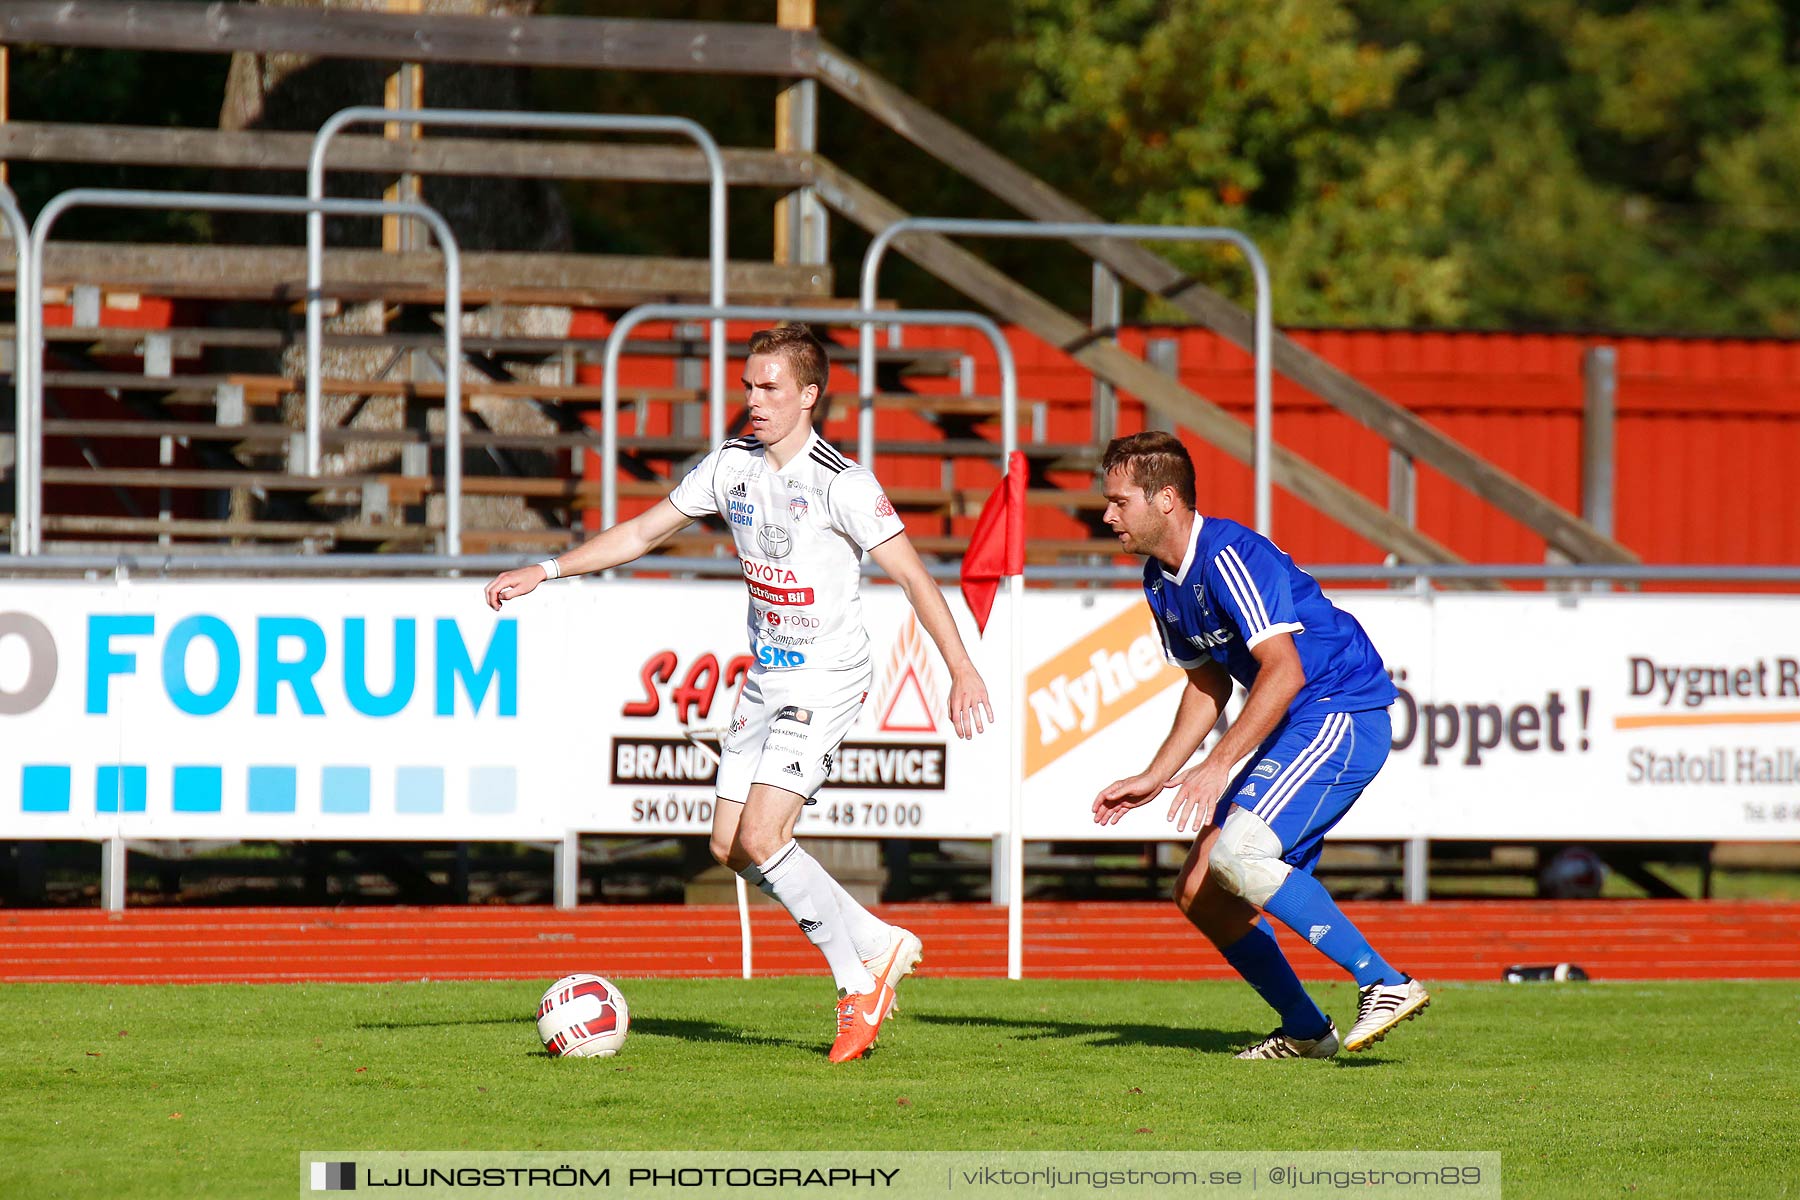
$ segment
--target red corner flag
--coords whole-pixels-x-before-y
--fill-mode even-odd
[[[1026,460],[1022,452],[1014,450],[1009,457],[1007,471],[1000,484],[983,505],[961,568],[961,589],[981,632],[985,631],[1001,578],[1024,573],[1025,539]]]

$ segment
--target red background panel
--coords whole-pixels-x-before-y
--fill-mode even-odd
[[[1595,346],[1617,349],[1614,535],[1646,561],[1658,563],[1800,563],[1800,344],[1785,341],[1616,337],[1506,333],[1316,330],[1289,332],[1301,344],[1571,511],[1580,512],[1582,495],[1583,355]],[[1274,388],[1275,440],[1379,505],[1386,504],[1389,465],[1386,444],[1366,429],[1277,375]],[[1475,562],[1540,562],[1547,548],[1541,537],[1423,464],[1416,478],[1417,520],[1423,532]],[[1071,357],[1020,329],[1007,330],[1023,400],[1038,403],[1044,440],[1065,445],[1092,444],[1091,378]],[[1183,327],[1131,327],[1120,332],[1122,346],[1141,356],[1152,339],[1174,340],[1183,384],[1248,424],[1254,404],[1251,356],[1207,331]],[[1332,519],[1277,490],[1274,535],[1296,558],[1309,563],[1380,562],[1382,552]],[[998,480],[997,458],[951,460],[878,451],[872,465],[887,486],[992,488]],[[1248,521],[1253,494],[1250,469],[1183,430],[1197,463],[1200,508]],[[952,349],[969,356],[975,394],[995,397],[1000,387],[994,355],[984,338],[969,330],[908,328],[905,345]],[[848,453],[855,454],[855,371],[838,363],[830,385],[837,405],[824,433]],[[880,411],[876,442],[936,440],[952,433],[919,413]],[[1079,538],[1093,527],[1081,515],[1034,507],[1028,526],[1032,538]],[[974,510],[944,519],[924,513],[907,517],[914,533],[969,533]],[[668,363],[627,359],[626,384],[667,386],[673,377]],[[1146,428],[1146,408],[1129,394],[1120,395],[1118,433]],[[928,395],[960,392],[956,378],[916,376],[907,387]],[[1091,482],[1077,472],[1056,472],[1033,482],[1080,488]],[[998,418],[958,428],[999,442]],[[650,432],[662,432],[666,418],[652,413]],[[611,323],[591,316],[588,336]],[[1030,412],[1021,421],[1021,438],[1031,438]],[[849,346],[854,334],[838,329],[832,336]]]

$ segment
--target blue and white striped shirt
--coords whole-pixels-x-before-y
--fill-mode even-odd
[[[1233,520],[1196,514],[1187,552],[1179,570],[1172,573],[1154,555],[1145,564],[1144,587],[1167,658],[1180,667],[1195,667],[1211,657],[1245,688],[1252,686],[1261,668],[1250,651],[1267,638],[1282,633],[1292,634],[1307,677],[1289,712],[1353,712],[1387,707],[1397,695],[1379,654],[1359,622],[1324,598],[1316,581],[1270,540]]]

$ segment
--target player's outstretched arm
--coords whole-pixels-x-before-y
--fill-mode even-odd
[[[949,713],[958,736],[967,740],[996,721],[985,684],[971,660],[943,595],[904,533],[899,533],[869,550],[872,559],[903,589],[919,620],[936,645],[952,676]]]
[[[610,527],[576,548],[554,559],[561,577],[601,571],[633,561],[659,546],[693,520],[665,498],[647,511]],[[488,605],[497,612],[503,603],[526,595],[551,576],[543,564],[534,564],[501,573],[486,585],[484,596]]]
[[[1186,669],[1189,683],[1184,688],[1171,729],[1145,772],[1112,783],[1098,793],[1092,807],[1096,824],[1117,824],[1127,812],[1148,802],[1174,781],[1176,772],[1201,745],[1231,695],[1231,678],[1218,663],[1208,660],[1198,666]]]
[[[1275,728],[1306,681],[1304,668],[1291,634],[1283,633],[1266,638],[1251,651],[1260,669],[1239,716],[1203,761],[1169,781],[1174,791],[1167,816],[1181,832],[1191,817],[1194,832],[1205,827],[1228,783],[1233,765],[1251,753]]]

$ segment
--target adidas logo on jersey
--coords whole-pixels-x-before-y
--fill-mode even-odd
[[[791,762],[783,769],[784,773],[793,775],[797,777],[804,775],[797,761]]]
[[[1249,784],[1240,790],[1242,795],[1250,797],[1256,797],[1257,793],[1254,784]]]
[[[747,497],[747,485],[743,482],[739,482],[729,490],[728,494],[733,497],[742,498]]]
[[[1312,925],[1308,932],[1308,941],[1315,946],[1330,932],[1332,926],[1328,925]]]
[[[810,934],[822,927],[822,922],[804,918],[799,918],[798,923],[803,932]]]

